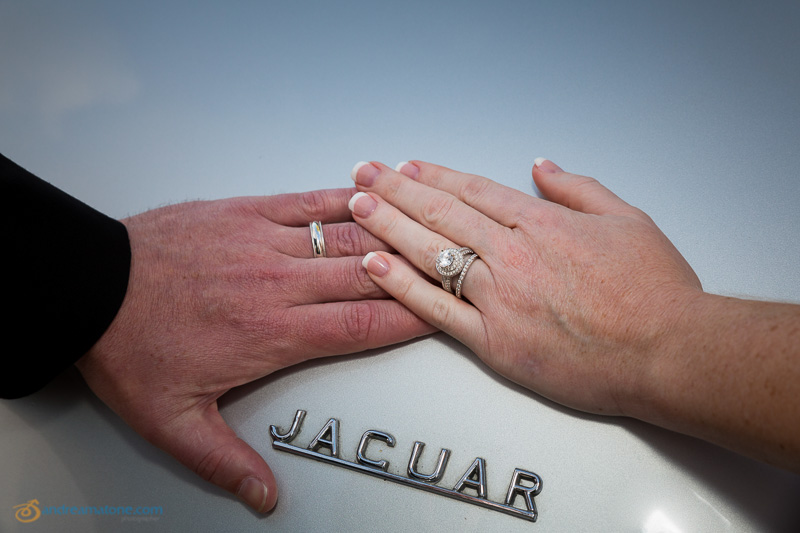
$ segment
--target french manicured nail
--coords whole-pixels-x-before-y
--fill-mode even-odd
[[[550,173],[563,172],[563,170],[550,160],[541,157],[537,157],[534,161],[534,166],[541,170],[543,172]]]
[[[373,213],[377,206],[377,202],[369,195],[363,192],[358,192],[349,201],[348,206],[352,213],[361,218],[365,218]]]
[[[358,184],[367,187],[372,186],[376,177],[380,173],[379,169],[370,163],[362,161],[355,165],[351,171],[351,179]]]
[[[374,252],[369,252],[362,261],[362,265],[366,268],[368,272],[382,278],[389,270],[389,266],[385,259]]]
[[[406,161],[397,164],[395,168],[396,171],[405,175],[410,178],[414,179],[418,176],[420,169],[415,165]]]
[[[267,494],[268,490],[265,484],[258,479],[253,477],[249,477],[241,483],[236,495],[245,502],[249,506],[259,512],[263,512],[264,506],[267,500]]]

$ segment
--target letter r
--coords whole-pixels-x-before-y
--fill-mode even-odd
[[[520,469],[515,469],[511,480],[505,501],[505,505],[512,506],[517,495],[523,495],[528,511],[532,513],[535,521],[537,516],[537,512],[534,500],[534,496],[538,495],[542,488],[542,483],[541,479],[537,474]],[[531,486],[527,486],[520,484],[523,480],[532,484]]]

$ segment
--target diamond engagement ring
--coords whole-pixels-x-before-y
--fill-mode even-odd
[[[452,278],[460,274],[464,268],[466,263],[465,257],[474,253],[470,248],[466,247],[460,248],[449,248],[441,251],[438,255],[435,262],[435,267],[437,271],[442,277],[442,285],[444,290],[451,293],[453,292],[451,284]]]
[[[314,221],[309,224],[311,236],[311,240],[313,255],[314,258],[327,257],[322,229],[322,223],[319,221]]]

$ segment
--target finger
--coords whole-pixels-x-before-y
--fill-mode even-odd
[[[420,161],[398,163],[396,170],[401,173],[431,187],[450,193],[466,204],[481,212],[499,223],[511,228],[515,227],[517,222],[539,199],[512,188],[502,185],[484,177],[459,172],[440,166]]]
[[[361,264],[362,257],[352,257],[342,258],[290,260],[278,270],[273,269],[273,275],[278,277],[273,287],[284,292],[283,300],[293,305],[300,305],[373,299],[385,299],[389,297],[365,272]]]
[[[380,163],[362,163],[356,165],[351,174],[359,190],[374,192],[417,222],[460,245],[470,247],[480,254],[484,254],[496,248],[498,241],[504,238],[503,231],[508,229],[464,203],[451,194],[428,186],[406,177]]]
[[[355,256],[362,257],[371,250],[394,251],[391,247],[358,225],[352,222],[323,224],[323,235],[327,257],[340,257]],[[314,256],[310,230],[308,224],[304,227],[297,228],[293,227],[283,228],[277,232],[277,237],[274,244],[276,250],[289,256],[300,258],[313,258]]]
[[[400,254],[420,271],[441,282],[442,277],[436,269],[436,262],[439,252],[447,248],[458,248],[459,246],[417,223],[379,197],[360,192],[351,199],[349,204],[353,212],[354,219],[382,239],[390,243]],[[490,278],[491,274],[486,263],[481,261],[473,265],[468,284],[462,286],[462,292],[465,297],[478,304],[474,298],[484,294],[480,287],[485,285],[484,281]],[[451,286],[454,291],[458,278],[451,278]],[[472,287],[479,288],[476,292]]]
[[[320,221],[324,223],[345,222],[350,220],[350,213],[347,207],[348,200],[356,192],[352,187],[343,189],[331,189],[310,191],[301,193],[284,194],[264,197],[258,206],[260,213],[266,218],[282,225],[295,227],[306,226],[313,221]]]
[[[432,333],[435,329],[396,300],[365,300],[357,302],[338,302],[310,305],[298,306],[291,309],[288,318],[295,326],[287,335],[293,338],[284,339],[289,345],[306,346],[305,354],[311,358],[342,354],[356,353],[364,350],[386,346],[409,340]],[[296,356],[290,364],[297,363]]]
[[[475,307],[457,298],[423,279],[414,270],[394,256],[380,252],[375,254],[368,254],[364,259],[364,265],[374,281],[406,307],[428,323],[454,337],[475,351],[480,353],[481,339],[486,339],[481,312]]]
[[[266,512],[273,508],[277,499],[277,485],[273,474],[263,458],[245,442],[236,436],[235,432],[223,421],[215,402],[200,411],[191,411],[174,420],[161,432],[152,439],[155,444],[177,458],[179,461],[205,479],[242,499],[245,503],[258,512]]]
[[[546,198],[574,210],[589,214],[602,215],[639,215],[639,210],[629,205],[593,178],[567,173],[551,161],[541,158],[537,158],[532,170],[532,175],[537,187]]]
[[[432,231],[411,219],[398,209],[378,196],[360,192],[355,194],[348,204],[353,211],[353,217],[356,222],[385,242],[390,243],[392,247],[419,269],[433,278],[440,277],[435,268],[435,260],[440,251],[449,248],[457,248],[461,246]],[[381,251],[377,249],[371,251]]]

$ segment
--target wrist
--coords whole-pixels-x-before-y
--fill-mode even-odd
[[[704,339],[705,318],[713,316],[712,308],[716,305],[716,296],[690,286],[672,292],[662,298],[650,321],[649,333],[630,356],[631,360],[639,362],[637,369],[624,384],[625,392],[619,395],[620,411],[624,415],[661,426],[670,427],[669,420],[675,416],[676,398],[680,396],[680,390],[686,386],[686,376],[699,339]]]
[[[800,306],[754,301],[707,294],[698,294],[688,300],[656,352],[641,382],[640,401],[631,407],[630,416],[676,431],[700,438],[761,460],[800,471],[800,429],[793,423],[800,415],[800,407],[796,400],[800,393],[800,371],[797,362],[800,352]]]

